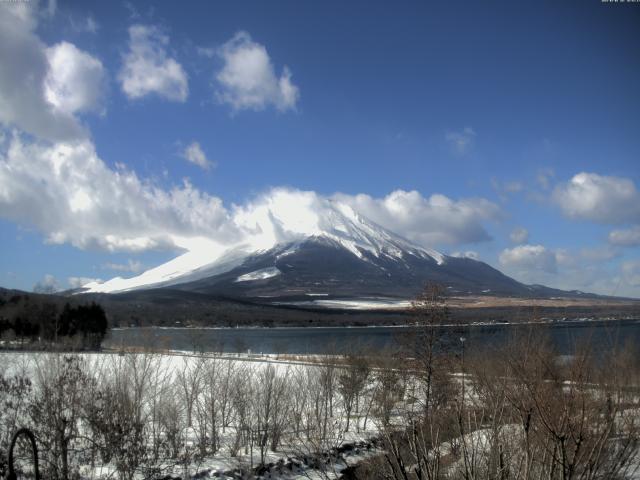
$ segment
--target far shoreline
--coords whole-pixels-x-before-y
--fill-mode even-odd
[[[405,324],[398,324],[344,325],[322,326],[277,326],[239,325],[234,327],[228,326],[169,326],[153,325],[118,327],[109,328],[110,331],[121,331],[147,329],[170,330],[223,330],[227,331],[244,330],[303,330],[326,329],[372,329],[395,328],[399,329],[406,328],[420,328],[421,325],[414,323],[409,323]],[[605,318],[585,318],[561,320],[553,319],[549,319],[533,321],[513,322],[505,322],[501,321],[489,322],[451,323],[436,325],[437,328],[467,327],[508,326],[547,325],[555,325],[559,326],[568,325],[584,324],[600,322],[604,323],[615,322],[640,322],[640,314],[627,317]]]

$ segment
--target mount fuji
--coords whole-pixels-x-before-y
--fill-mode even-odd
[[[370,221],[345,203],[303,193],[293,196],[284,191],[273,194],[260,204],[238,209],[234,214],[232,220],[237,235],[226,245],[203,238],[192,241],[189,251],[166,263],[131,278],[118,277],[102,283],[95,282],[84,285],[77,293],[120,293],[134,290],[166,288],[199,293],[263,299],[269,302],[295,298],[332,297],[355,298],[380,297],[412,298],[427,281],[443,284],[451,294],[466,295],[540,296],[556,294],[561,291],[544,287],[525,285],[505,275],[483,262],[468,258],[457,258],[417,245]]]

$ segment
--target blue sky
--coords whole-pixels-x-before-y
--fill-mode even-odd
[[[312,191],[323,198],[343,194],[366,215],[416,242],[450,253],[474,256],[525,282],[604,293],[640,296],[640,5],[598,2],[289,2],[77,2],[0,4],[0,122],[3,131],[0,152],[0,285],[14,288],[67,287],[88,279],[132,275],[174,257],[185,244],[174,237],[209,236],[225,241],[234,208],[268,195],[273,187]],[[403,209],[404,221],[385,220],[399,204]],[[62,169],[54,158],[65,155]]]

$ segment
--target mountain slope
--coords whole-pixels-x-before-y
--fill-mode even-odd
[[[437,260],[430,256],[405,252],[396,256],[361,251],[358,257],[333,240],[322,237],[313,237],[293,245],[285,245],[248,257],[243,264],[225,273],[178,285],[179,289],[203,293],[222,293],[228,295],[252,297],[334,296],[360,297],[373,296],[412,297],[426,281],[437,282],[447,286],[452,294],[474,294],[489,293],[507,295],[530,295],[530,290],[525,286],[483,263],[471,259],[442,256]]]
[[[440,283],[452,294],[461,295],[546,296],[567,294],[558,290],[524,285],[482,262],[466,258],[451,257],[414,244],[368,220],[343,203],[303,195],[294,202],[286,195],[273,195],[268,203],[237,212],[234,220],[242,234],[223,248],[217,243],[204,240],[191,250],[171,261],[131,278],[116,278],[104,283],[90,283],[81,290],[86,293],[114,293],[153,288],[171,288],[198,293],[279,300],[307,296],[357,297],[380,296],[410,298],[428,281]]]
[[[281,204],[275,195],[274,204],[260,207],[237,215],[236,223],[242,227],[245,234],[239,240],[222,250],[212,243],[202,242],[200,246],[158,267],[149,270],[135,277],[126,279],[118,277],[104,283],[91,283],[84,286],[85,292],[100,293],[113,293],[143,288],[171,286],[219,275],[233,270],[260,255],[269,255],[276,251],[278,255],[286,256],[311,239],[321,239],[346,252],[354,259],[367,262],[374,258],[385,257],[400,259],[407,255],[428,260],[440,265],[444,260],[445,256],[436,251],[414,245],[402,238],[367,220],[345,204],[331,201],[311,201],[297,205]]]

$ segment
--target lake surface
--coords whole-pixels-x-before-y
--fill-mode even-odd
[[[303,327],[281,328],[176,328],[152,327],[113,329],[103,345],[115,349],[125,347],[150,347],[174,350],[241,352],[260,353],[323,354],[356,352],[371,349],[377,350],[391,348],[404,338],[416,334],[416,327],[333,327],[307,328]],[[567,322],[533,326],[529,325],[497,324],[442,327],[449,342],[454,345],[460,344],[460,337],[464,337],[466,348],[505,344],[515,333],[527,333],[531,331],[537,335],[548,335],[560,353],[570,355],[581,342],[590,341],[599,349],[609,349],[630,342],[635,345],[640,345],[640,319],[622,320]]]

